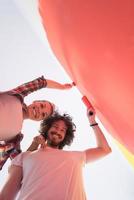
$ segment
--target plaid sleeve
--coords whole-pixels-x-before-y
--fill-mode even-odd
[[[20,96],[23,100],[23,98],[31,93],[40,89],[46,87],[47,83],[45,78],[44,77],[43,75],[42,77],[40,77],[32,81],[25,83],[21,85],[16,88],[9,91],[7,92],[11,95],[15,95]]]
[[[23,160],[32,152],[25,151],[27,152],[23,152],[18,155],[13,159],[12,158],[11,165],[14,165],[22,167],[23,165]]]

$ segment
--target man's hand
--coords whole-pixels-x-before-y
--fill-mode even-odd
[[[90,109],[87,109],[87,116],[90,123],[91,124],[92,124],[96,123],[95,118],[96,112],[95,114],[95,110],[92,106]]]
[[[27,150],[28,151],[32,151],[30,152],[37,150],[40,145],[41,148],[45,148],[46,146],[46,142],[43,136],[41,135],[39,135],[35,137],[34,138],[31,144]]]

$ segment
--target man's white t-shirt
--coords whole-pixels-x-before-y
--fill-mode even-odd
[[[33,152],[27,152],[19,154],[12,162],[12,165],[16,165],[22,167],[23,173],[22,185],[18,199],[19,200],[76,200],[86,200],[86,197],[83,184],[83,175],[82,170],[84,165],[86,161],[86,157],[85,152],[73,151],[67,151],[55,149],[47,147],[48,148],[38,150]]]

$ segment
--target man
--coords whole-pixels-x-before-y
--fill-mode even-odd
[[[69,116],[65,114],[62,116],[57,113],[55,113],[47,119],[41,123],[40,132],[45,139],[44,148],[43,147],[38,150],[32,152],[28,151],[17,156],[12,162],[11,168],[9,170],[9,177],[6,184],[1,193],[1,200],[14,200],[20,190],[18,200],[26,199],[24,200],[51,200],[55,199],[60,200],[85,200],[86,196],[84,190],[82,174],[82,169],[84,164],[91,162],[100,158],[106,155],[112,151],[108,144],[103,134],[95,120],[95,112],[96,111],[92,110],[93,114],[92,116],[88,116],[91,128],[93,128],[97,143],[97,147],[84,150],[86,151],[68,151],[62,150],[65,145],[69,145],[72,143],[74,136],[75,126]],[[33,150],[37,148],[38,144],[36,144],[34,140],[30,148],[34,146]],[[42,145],[44,143],[38,142]]]
[[[10,157],[11,159],[21,152],[20,145],[20,141],[22,140],[23,136],[21,132],[23,121],[23,120],[28,119],[39,121],[45,118],[46,118],[52,114],[54,109],[54,104],[53,104],[48,101],[35,101],[31,104],[27,106],[24,102],[24,97],[28,95],[33,92],[45,87],[49,88],[60,89],[68,89],[72,87],[72,84],[61,84],[55,81],[45,79],[43,76],[24,84],[16,88],[9,91],[3,92],[0,93],[0,168],[1,170],[3,166],[7,159]]]

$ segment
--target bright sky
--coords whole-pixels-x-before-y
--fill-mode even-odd
[[[52,53],[45,37],[45,34],[39,22],[39,19],[37,13],[36,0],[1,0],[0,9],[0,22],[1,26],[0,31],[0,83],[0,91],[10,89],[24,82],[29,81],[42,75],[43,75],[47,78],[55,80],[63,83],[71,81]],[[89,200],[133,200],[134,194],[133,185],[134,187],[134,172],[132,168],[125,159],[119,150],[112,141],[109,135],[100,124],[104,131],[113,150],[112,154],[101,160],[91,164],[89,164],[85,167],[84,174],[85,185],[87,196]],[[80,93],[75,88],[69,91],[62,91],[50,89],[43,89],[29,96],[25,100],[27,104],[36,99],[47,99],[57,105],[61,113],[66,112],[72,116],[77,127],[76,137],[72,145],[68,150],[82,150],[95,145],[94,136],[90,127],[86,116],[86,109],[82,102]],[[33,137],[38,133],[39,123],[26,120],[23,126],[23,132],[25,136],[22,143],[23,152],[28,147],[31,142]],[[8,161],[0,174],[0,188],[6,180],[7,174],[7,168],[10,162]]]

